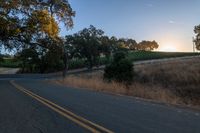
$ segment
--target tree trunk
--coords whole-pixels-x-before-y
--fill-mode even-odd
[[[63,61],[64,65],[63,74],[63,78],[67,77],[66,76],[66,75],[68,68],[68,57],[66,53],[64,53]]]

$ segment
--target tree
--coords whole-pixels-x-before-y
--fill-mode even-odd
[[[128,46],[128,49],[132,50],[136,50],[137,48],[136,49],[137,43],[136,41],[132,39],[128,39],[126,42],[127,48]]]
[[[64,52],[63,56],[64,68],[63,74],[63,78],[65,78],[66,74],[66,72],[69,66],[67,65],[69,65],[69,61],[73,58],[75,57],[79,57],[80,55],[74,44],[76,43],[76,39],[78,38],[76,38],[72,35],[67,35],[63,41],[63,54]]]
[[[22,52],[19,53],[19,57],[18,57],[22,62],[21,64],[22,70],[21,69],[22,73],[27,72],[33,72],[35,68],[36,68],[38,64],[37,64],[39,60],[37,52],[34,48],[29,48],[27,49],[23,49]]]
[[[117,45],[118,39],[114,36],[113,35],[110,39],[111,47],[111,54],[117,51],[119,50],[117,49],[119,49]]]
[[[86,59],[86,63],[88,64],[88,68],[91,69],[96,63],[97,65],[98,58],[100,57],[101,49],[101,38],[104,33],[102,30],[98,29],[95,27],[91,25],[89,28],[86,28],[73,35],[73,39],[72,37],[70,41],[68,40],[68,44],[70,44],[74,46],[76,50],[76,54],[77,52],[81,57]],[[69,37],[67,38],[69,39]]]
[[[68,0],[11,0],[9,1],[5,0],[1,0],[0,3],[0,24],[5,26],[0,26],[0,34],[3,36],[0,36],[0,44],[2,44],[7,48],[11,49],[14,47],[27,47],[27,45],[39,45],[43,46],[36,40],[43,38],[47,36],[56,39],[59,31],[58,22],[63,22],[67,28],[71,28],[73,25],[72,17],[74,17],[75,13],[68,2]]]
[[[114,39],[115,41],[115,47],[117,48],[114,48],[118,50],[116,51],[126,50],[124,51],[131,50],[136,50],[137,44],[138,43],[134,40],[130,38],[126,39],[127,38],[122,38],[118,39],[114,37],[114,38],[111,38],[112,41]]]
[[[107,59],[108,61],[111,55],[112,49],[112,43],[111,39],[107,36],[103,36],[100,38],[101,42],[101,53],[105,55]]]
[[[50,72],[54,72],[54,71],[63,69],[63,65],[64,61],[62,62],[61,62],[63,58],[64,54],[63,52],[63,48],[61,46],[63,45],[63,41],[62,39],[58,40],[52,40],[52,38],[44,38],[46,39],[41,39],[40,42],[47,48],[41,47],[39,45],[37,52],[38,50],[39,59],[40,57],[39,68],[41,73]]]
[[[3,56],[0,54],[0,63],[4,62]]]
[[[140,50],[151,51],[158,48],[159,46],[157,42],[155,41],[144,41],[140,42],[137,46],[137,49]]]
[[[27,23],[27,30],[31,32],[33,36],[34,35],[38,37],[39,39],[39,37],[43,37],[43,38],[48,36],[49,37],[56,39],[57,36],[58,38],[59,29],[58,25],[54,18],[52,17],[48,11],[49,10],[37,10],[33,12],[32,13],[29,19],[28,18],[26,25]]]
[[[21,64],[22,72],[22,73],[27,72],[41,72],[39,73],[53,72],[59,70],[60,70],[63,68],[62,57],[63,57],[62,48],[57,45],[58,41],[54,41],[49,39],[51,38],[47,38],[45,39],[39,40],[44,46],[48,47],[48,49],[44,47],[37,46],[36,48],[35,46],[28,48],[24,49],[20,52],[17,55],[18,59],[23,62]]]
[[[63,44],[61,40],[63,40],[59,36],[59,27],[58,23],[60,22],[64,23],[65,27],[68,29],[73,27],[73,17],[75,16],[75,12],[72,9],[68,1],[69,0],[8,0],[0,0],[0,25],[5,25],[0,27],[0,45],[4,45],[6,49],[11,49],[15,48],[20,49],[27,49],[34,48],[38,54],[42,53],[47,58],[56,57],[57,52],[51,49],[53,47],[59,50],[63,48]],[[50,54],[54,54],[54,56],[46,56]],[[59,53],[64,53],[63,50]]]
[[[125,51],[129,50],[129,47],[127,43],[127,39],[123,38],[119,38],[121,39],[118,39],[117,43],[117,47],[118,51]]]
[[[194,41],[195,43],[197,51],[198,50],[200,50],[200,25],[196,26],[195,25],[194,31],[196,35],[196,37]]]

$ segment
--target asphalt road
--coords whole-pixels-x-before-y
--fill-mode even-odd
[[[41,79],[22,79],[12,82],[8,79],[0,80],[0,133],[81,133],[94,131],[105,132],[130,133],[200,133],[200,111],[158,104],[124,96],[117,96],[81,89],[76,89],[53,84]]]
[[[10,68],[0,67],[0,74],[16,74],[19,69],[20,68]]]

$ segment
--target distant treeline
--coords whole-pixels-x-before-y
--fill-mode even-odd
[[[89,64],[89,67],[92,68],[94,64],[97,60],[96,59],[102,55],[107,56],[105,57],[109,58],[111,54],[117,51],[130,50],[141,50],[150,51],[158,48],[159,46],[157,42],[155,41],[143,41],[139,43],[138,43],[133,39],[127,38],[129,39],[121,38],[119,39],[113,36],[111,37],[104,35],[104,31],[100,29],[98,29],[91,25],[89,28],[86,28],[82,30],[75,34],[66,36],[64,40],[65,46],[68,51],[68,55],[74,57],[78,57],[85,58]]]
[[[69,64],[71,60],[80,59],[85,62],[86,66],[90,69],[95,66],[103,64],[109,61],[112,54],[118,51],[140,50],[149,51],[156,49],[160,45],[155,41],[143,41],[139,43],[132,39],[127,39],[121,38],[119,39],[115,37],[109,37],[105,35],[103,30],[97,28],[91,25],[89,28],[85,28],[77,33],[72,35],[68,35],[63,38],[58,40],[59,41],[54,41],[49,39],[43,40],[42,44],[46,47],[34,46],[30,46],[17,53],[16,56],[22,62],[21,64],[22,72],[39,72],[43,73],[46,72],[50,72],[69,68]],[[105,57],[104,62],[103,63],[101,57]]]
[[[7,50],[11,50],[15,49],[17,51],[16,58],[19,60],[22,73],[23,72],[40,72],[42,73],[56,71],[64,69],[66,72],[72,59],[81,59],[90,69],[95,65],[99,65],[100,57],[105,56],[108,60],[113,52],[120,50],[152,50],[158,47],[158,44],[154,41],[142,41],[141,43],[137,43],[132,39],[118,39],[115,37],[110,37],[106,36],[102,30],[98,29],[93,26],[86,28],[75,34],[64,37],[60,37],[60,25],[62,24],[65,29],[69,29],[73,28],[73,20],[76,14],[72,8],[68,0],[44,1],[40,1],[27,0],[23,1],[15,0],[10,0],[5,2],[0,0],[0,47],[4,46],[3,47]]]

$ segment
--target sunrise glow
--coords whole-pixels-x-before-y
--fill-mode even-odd
[[[159,49],[159,51],[170,52],[176,52],[179,50],[175,47],[177,46],[172,43],[167,44],[169,43],[162,45]]]

